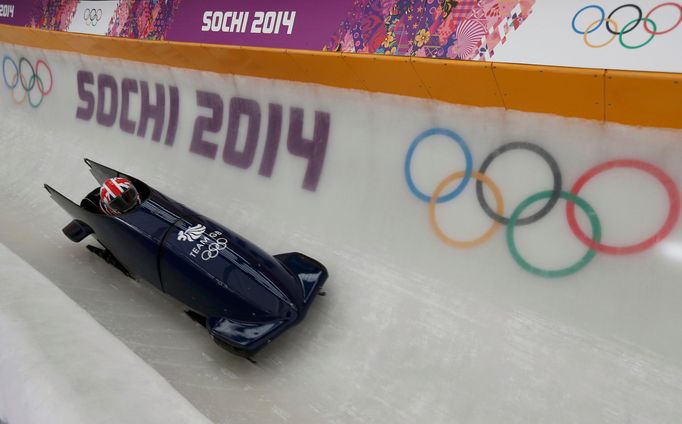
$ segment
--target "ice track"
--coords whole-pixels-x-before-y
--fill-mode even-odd
[[[56,86],[38,110],[15,105],[1,86],[0,242],[42,274],[161,375],[207,417],[217,423],[529,423],[533,422],[678,423],[682,418],[682,358],[680,260],[682,233],[679,224],[652,249],[625,257],[598,254],[583,270],[563,278],[544,278],[525,271],[509,256],[504,227],[477,249],[452,249],[439,240],[429,226],[428,205],[415,197],[406,183],[403,164],[410,145],[418,135],[434,127],[454,130],[468,143],[476,170],[489,152],[510,141],[529,141],[549,151],[560,165],[566,191],[587,168],[614,158],[631,157],[658,165],[677,184],[682,184],[682,132],[642,129],[537,115],[459,107],[431,102],[305,85],[169,69],[0,45],[9,54],[45,59],[51,64]],[[77,200],[95,185],[81,158],[86,157],[125,171],[244,235],[273,254],[297,249],[318,259],[330,268],[325,297],[317,299],[305,321],[258,354],[254,365],[215,346],[204,330],[184,316],[182,307],[144,282],[132,281],[60,233],[69,219],[41,188],[44,181]],[[79,105],[76,74],[78,70],[179,87],[180,117],[173,146],[150,140],[152,122],[144,138],[88,120],[74,118]],[[599,177],[584,193],[602,220],[605,240],[626,245],[656,230],[669,208],[666,194],[654,178],[623,170]],[[567,229],[563,199],[542,222],[518,230],[521,253],[541,266],[560,267],[579,259],[586,249]],[[488,170],[505,197],[507,216],[528,195],[551,188],[552,177],[542,159],[514,151]],[[248,170],[226,164],[222,157],[227,131],[227,108],[232,97],[248,98],[260,106],[261,119],[256,160]],[[286,137],[294,107],[304,109],[303,134],[312,139],[315,111],[330,114],[327,152],[316,191],[302,189],[307,162],[288,152]],[[430,193],[445,176],[466,166],[460,149],[446,137],[435,136],[419,148],[410,169],[418,186]],[[491,224],[477,203],[473,180],[456,201],[439,207],[438,216],[446,233],[473,239]],[[211,114],[197,105],[197,90],[215,91],[223,99],[225,115],[220,131],[204,137],[219,146],[215,160],[189,151],[196,116]],[[266,139],[269,104],[283,105],[283,136],[271,178],[257,174]],[[242,144],[247,135],[243,124],[237,135]]]

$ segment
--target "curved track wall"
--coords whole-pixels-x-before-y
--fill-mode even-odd
[[[633,125],[682,129],[682,116],[678,108],[682,100],[682,75],[674,73],[636,72],[631,71],[490,63],[360,54],[323,52],[124,39],[47,31],[0,25],[0,41],[36,47],[78,52],[86,54],[199,70],[319,84],[335,87],[394,94],[443,101],[457,104],[546,113]]]
[[[493,109],[468,108],[426,100],[249,77],[201,72],[1,44],[8,85],[0,87],[3,163],[0,172],[0,240],[54,282],[163,375],[199,409],[216,422],[474,422],[678,422],[682,412],[682,344],[677,323],[681,320],[679,193],[682,176],[680,131],[639,128]],[[182,314],[180,307],[143,284],[132,282],[59,233],[68,218],[41,188],[45,181],[75,200],[93,187],[83,156],[125,171],[239,232],[273,253],[298,250],[320,259],[329,269],[328,296],[317,301],[304,322],[259,354],[257,366],[223,353]],[[482,205],[509,218],[515,210],[516,225],[495,224]],[[443,203],[428,202],[440,190]],[[573,221],[570,203],[579,205]],[[478,199],[475,180],[483,181]]]
[[[99,423],[122,422],[167,423],[208,423],[205,419],[156,372],[95,321],[84,311],[42,275],[0,243],[0,268],[3,274],[0,291],[0,423]]]

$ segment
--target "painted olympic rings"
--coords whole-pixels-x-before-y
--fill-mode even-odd
[[[415,196],[426,203],[430,202],[431,196],[426,195],[417,188],[412,177],[410,168],[414,153],[418,145],[427,138],[436,135],[442,135],[450,138],[456,142],[463,151],[465,158],[465,171],[461,182],[453,191],[437,199],[437,203],[445,202],[453,199],[460,194],[469,181],[471,177],[473,166],[472,156],[468,147],[462,138],[455,132],[447,129],[439,128],[433,128],[422,133],[413,141],[408,150],[404,165],[404,173],[409,188]]]
[[[578,10],[573,17],[571,24],[573,31],[582,36],[586,45],[593,48],[601,48],[611,43],[617,37],[622,47],[629,49],[637,49],[645,46],[651,42],[656,35],[662,35],[672,31],[682,24],[682,4],[671,2],[666,2],[653,7],[645,16],[640,6],[633,4],[624,4],[616,8],[607,15],[603,7],[595,4],[586,6]],[[657,25],[651,17],[654,12],[663,7],[672,7],[677,8],[678,18],[676,22],[667,29],[658,30]],[[641,43],[636,45],[630,45],[623,40],[623,36],[635,30],[642,22],[644,30],[650,35],[648,39]],[[579,29],[576,25],[577,18],[585,12],[592,9],[597,10],[600,16],[583,30]],[[633,9],[638,16],[622,27],[619,26],[613,16],[618,12],[625,9]],[[593,44],[588,39],[588,35],[598,30],[603,24],[606,29],[612,36],[606,41],[600,44]]]
[[[534,214],[525,218],[518,219],[517,225],[524,225],[533,223],[542,218],[550,212],[559,199],[562,185],[562,178],[560,170],[557,163],[551,155],[543,149],[535,144],[524,142],[511,142],[500,147],[488,155],[484,160],[479,170],[480,174],[484,174],[494,159],[506,152],[511,150],[522,149],[530,151],[539,155],[548,165],[551,171],[553,178],[553,185],[552,194],[544,207]],[[498,213],[493,212],[487,203],[483,194],[483,188],[480,178],[476,184],[476,193],[479,203],[487,215],[499,223],[506,225],[509,223],[509,219]]]
[[[489,239],[495,232],[499,226],[499,222],[493,222],[493,224],[483,235],[476,239],[468,241],[460,241],[452,239],[443,232],[437,222],[435,210],[437,201],[436,200],[447,185],[451,182],[464,177],[465,173],[461,171],[451,174],[439,183],[429,203],[429,217],[430,223],[435,233],[444,243],[453,247],[462,248],[469,248],[480,244]],[[487,185],[493,193],[496,200],[496,212],[490,211],[500,217],[504,211],[504,202],[500,191],[496,184],[488,177],[480,172],[473,172],[472,177],[477,180],[477,183],[482,183]]]
[[[45,97],[52,91],[53,85],[53,76],[50,68],[44,60],[40,59],[36,62],[35,67],[26,57],[21,57],[18,62],[14,61],[9,55],[4,55],[2,62],[3,79],[7,88],[11,89],[11,97],[15,103],[20,104],[27,100],[30,105],[34,108],[39,107]],[[18,98],[15,93],[18,87],[22,89],[24,95]],[[41,77],[41,69],[45,69]],[[39,100],[35,99],[40,94]]]
[[[592,248],[576,263],[563,269],[555,270],[545,270],[534,266],[529,263],[520,255],[514,241],[514,230],[518,221],[518,217],[528,206],[537,201],[546,198],[551,198],[555,195],[553,191],[544,191],[531,196],[520,203],[511,215],[507,229],[507,242],[511,255],[522,268],[534,274],[545,277],[563,277],[575,273],[587,265],[594,257],[596,253]],[[589,218],[592,228],[592,239],[598,243],[601,239],[601,225],[594,209],[583,199],[574,194],[561,191],[558,196],[568,201],[568,205],[572,205],[576,204],[582,209]]]
[[[566,213],[569,226],[578,239],[590,248],[600,252],[615,255],[622,255],[641,252],[650,248],[668,235],[674,228],[678,220],[680,211],[680,195],[673,180],[659,168],[645,162],[637,160],[614,160],[605,162],[590,169],[579,178],[571,189],[571,194],[577,195],[587,182],[598,174],[614,168],[630,168],[639,170],[649,174],[658,180],[666,191],[669,201],[669,211],[664,223],[654,235],[638,243],[628,246],[614,246],[602,244],[597,240],[588,238],[582,231],[577,223],[573,204],[567,204]]]
[[[102,16],[102,9],[92,9],[86,8],[84,12],[84,16],[83,17],[85,22],[87,26],[96,26],[97,24],[100,20]]]
[[[416,147],[425,139],[433,134],[445,135],[456,141],[465,154],[467,169],[450,174],[437,185],[432,195],[428,197],[429,223],[436,236],[445,244],[454,248],[471,248],[481,244],[492,237],[500,225],[507,225],[506,236],[508,248],[514,260],[526,271],[544,277],[562,277],[575,273],[584,267],[593,259],[597,252],[614,255],[622,255],[636,253],[649,249],[669,235],[677,224],[682,206],[679,191],[674,181],[661,169],[649,163],[633,159],[621,159],[604,162],[588,170],[575,183],[569,192],[562,190],[563,178],[557,162],[551,154],[536,144],[525,142],[512,142],[504,144],[485,157],[478,171],[473,171],[473,162],[469,148],[463,139],[452,131],[440,128],[435,128],[419,134],[408,148],[404,166],[404,172],[407,185],[413,195],[423,201],[426,195],[415,187],[412,177],[411,166]],[[638,243],[628,246],[613,246],[602,243],[602,227],[594,209],[579,194],[586,183],[598,174],[614,168],[627,168],[645,172],[657,179],[665,189],[669,200],[669,209],[665,222],[655,234]],[[589,250],[577,263],[561,269],[547,270],[534,266],[521,256],[515,244],[514,236],[516,227],[537,222],[551,211],[560,199],[567,200],[566,213],[567,220],[572,232]],[[552,185],[551,190],[542,191],[527,198],[514,208],[509,218],[504,216],[505,205],[503,197],[497,185],[485,173],[496,158],[503,154],[513,150],[526,150],[539,156],[547,163],[552,175]],[[467,176],[476,181],[476,197],[483,211],[493,220],[493,224],[478,238],[465,241],[457,240],[444,233],[437,220],[436,213],[437,204],[454,199],[465,189]],[[592,229],[592,236],[587,236],[578,225],[575,213],[575,204],[588,216]],[[545,205],[534,213],[524,217],[520,217],[529,206],[545,199]],[[489,188],[495,199],[495,211],[489,206],[483,193],[483,184]],[[446,195],[442,194],[448,186],[457,180],[461,180],[454,190]]]

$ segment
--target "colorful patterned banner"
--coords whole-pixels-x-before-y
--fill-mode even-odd
[[[268,0],[206,0],[202,1],[172,0],[0,0],[0,23],[52,30],[151,40],[167,40],[229,45],[440,58],[444,59],[506,62],[527,64],[668,72],[682,72],[682,55],[674,54],[682,41],[682,1],[662,2],[647,0],[627,4],[612,0],[577,2],[559,2],[528,0],[334,0],[325,2]]]
[[[16,25],[25,26],[28,22],[32,6],[32,1],[14,1],[0,0],[0,24]]]
[[[480,60],[490,59],[494,53],[493,49],[506,41],[506,37],[529,17],[535,0],[342,0],[288,5],[276,0],[216,0],[197,2],[177,0],[114,0],[110,1],[48,0],[35,0],[32,7],[22,4],[24,16],[0,22],[43,29],[153,40],[165,39],[179,41],[299,49]],[[6,10],[18,13],[21,5],[10,5]]]
[[[352,0],[340,0],[312,2],[269,0],[214,0],[210,1],[184,1],[177,10],[182,19],[177,19],[168,33],[168,40],[186,41],[207,43],[310,50],[320,50],[327,41],[334,29],[344,18],[346,14],[353,6]]]
[[[106,31],[101,31],[102,35],[153,40],[166,39],[166,33],[172,24],[174,15],[181,0],[156,0],[140,1],[132,0],[98,1],[60,0],[62,1],[36,0],[30,15],[27,25],[34,28],[61,31],[99,33],[75,24],[82,20],[90,20],[90,26],[105,24]],[[97,15],[103,16],[101,10],[107,7],[113,8],[113,12],[106,15],[108,22],[99,22]],[[76,13],[82,9],[83,13]]]
[[[331,39],[325,46],[326,50],[349,52],[374,53],[392,55],[430,57],[470,60],[487,60],[493,56],[495,47],[506,41],[508,34],[516,29],[528,18],[535,0],[420,0],[356,0],[352,10]]]

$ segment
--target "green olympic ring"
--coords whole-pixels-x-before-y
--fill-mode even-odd
[[[653,40],[656,35],[657,27],[654,21],[648,18],[642,18],[640,19],[635,19],[626,24],[620,32],[618,38],[620,43],[624,48],[631,49],[638,49],[647,45]],[[623,36],[631,25],[633,28],[641,21],[645,21],[645,29],[647,21],[653,26],[653,30],[650,35],[648,39],[642,43],[638,45],[630,45],[626,44],[623,40]]]
[[[515,261],[525,270],[538,276],[554,278],[567,276],[580,270],[584,267],[593,259],[596,254],[595,250],[591,249],[576,263],[568,267],[556,270],[546,270],[532,265],[522,257],[517,248],[514,239],[514,231],[517,221],[524,210],[532,204],[540,200],[550,198],[555,194],[552,190],[540,192],[530,196],[518,205],[510,217],[506,233],[507,243],[511,254]],[[594,210],[585,200],[571,193],[564,191],[560,191],[560,197],[579,206],[587,215],[590,221],[592,229],[592,240],[599,244],[601,238],[601,227],[599,219]]]
[[[42,93],[44,86],[42,79],[36,74],[33,74],[29,80],[28,85],[32,87],[36,85],[41,93]],[[34,90],[30,89],[27,93],[28,102],[34,109],[39,107],[43,101],[45,96],[41,94],[40,100],[36,103],[33,102],[31,98],[31,92]]]

